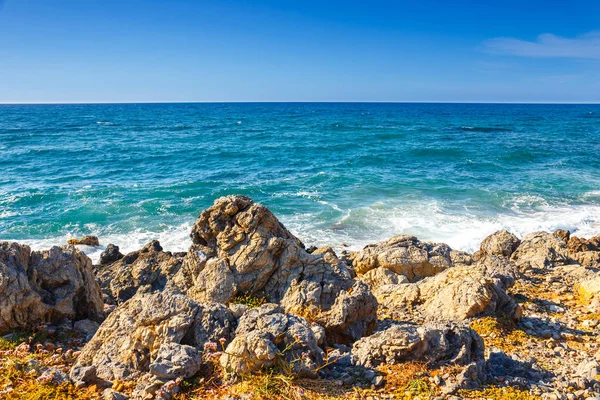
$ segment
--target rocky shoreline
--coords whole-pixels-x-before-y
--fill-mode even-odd
[[[191,230],[192,245],[186,253],[166,253],[157,241],[123,256],[116,246],[108,245],[96,266],[76,245],[99,245],[93,236],[45,251],[32,251],[27,245],[0,242],[0,386],[0,398],[28,398],[26,390],[54,390],[68,398],[140,399],[195,398],[251,399],[274,398],[455,398],[574,399],[600,398],[600,271],[600,236],[587,240],[571,236],[568,231],[530,233],[521,239],[506,231],[495,232],[482,242],[480,250],[470,255],[440,243],[425,243],[410,235],[401,235],[354,252],[337,255],[330,247],[308,249],[282,225],[268,209],[246,197],[230,196],[217,199],[212,207],[203,211]],[[286,384],[264,392],[249,383],[261,378]]]

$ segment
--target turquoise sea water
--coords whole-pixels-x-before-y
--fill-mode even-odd
[[[95,233],[105,245],[112,241],[128,252],[157,237],[168,250],[184,250],[189,246],[188,232],[199,212],[220,196],[236,193],[247,195],[265,204],[307,244],[359,247],[401,233],[412,233],[423,239],[446,242],[456,249],[475,250],[486,235],[502,227],[521,235],[539,229],[567,228],[585,237],[600,233],[600,105],[374,104],[261,103],[250,104],[19,105],[0,105],[0,240],[21,240],[38,248],[64,243],[68,237]]]

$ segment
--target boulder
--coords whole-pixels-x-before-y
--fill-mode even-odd
[[[105,380],[134,380],[149,372],[165,376],[175,371],[191,372],[195,367],[195,353],[186,348],[170,345],[188,345],[199,351],[208,342],[215,342],[222,338],[230,342],[234,331],[235,320],[228,309],[222,305],[212,303],[198,304],[184,295],[165,290],[151,293],[139,293],[121,305],[108,316],[92,339],[86,344],[71,371],[71,378],[75,381],[88,382],[93,375]],[[89,369],[93,369],[95,374],[90,374]]]
[[[598,297],[600,294],[600,273],[590,273],[590,275],[580,282],[577,286],[577,292],[583,300],[591,300]]]
[[[541,269],[557,265],[565,265],[569,260],[566,244],[560,239],[550,233],[541,231],[528,234],[524,237],[516,251],[512,254],[511,258],[521,270],[525,269],[536,268]]]
[[[371,270],[360,276],[358,279],[366,283],[373,289],[386,285],[392,284],[409,283],[408,279],[404,275],[399,275],[393,271],[385,268],[380,267]]]
[[[194,347],[171,342],[162,344],[154,360],[149,368],[151,374],[159,378],[168,380],[180,377],[189,378],[193,376],[201,369],[202,359],[200,352]]]
[[[392,325],[358,341],[352,346],[352,360],[354,364],[370,368],[374,368],[383,364],[396,364],[411,361],[423,361],[435,367],[448,364],[467,365],[474,363],[478,366],[479,371],[483,374],[484,364],[484,343],[480,336],[469,327],[453,324],[435,324],[417,325],[409,323],[393,323]]]
[[[99,260],[99,264],[104,265],[112,263],[119,260],[124,257],[120,252],[118,246],[111,244],[109,244],[101,254]]]
[[[364,283],[354,281],[346,265],[338,259],[333,251],[311,254],[306,251],[303,244],[286,229],[266,207],[242,196],[228,196],[216,200],[213,206],[202,212],[192,229],[192,244],[179,271],[174,278],[174,284],[195,300],[228,303],[240,294],[254,294],[264,296],[271,302],[281,304],[286,313],[305,316],[325,327],[329,335],[337,340],[353,341],[365,334],[374,326],[377,302]]]
[[[500,230],[485,238],[482,242],[480,247],[480,251],[488,255],[491,255],[505,257],[510,257],[519,246],[520,240],[513,234],[505,230]]]
[[[569,255],[573,260],[586,267],[600,267],[600,236],[593,237],[589,239],[584,239],[574,236],[569,239],[567,247],[568,249]]]
[[[103,304],[99,286],[93,276],[91,259],[73,246],[54,247],[49,250],[32,252],[28,246],[16,243],[0,242],[0,334],[19,329],[29,330],[37,328],[42,323],[59,323],[62,319],[79,320],[88,318],[99,321],[103,318]]]
[[[89,235],[83,237],[79,239],[73,238],[68,240],[68,244],[71,245],[82,245],[91,246],[95,247],[100,245],[99,240],[96,236]]]
[[[570,237],[570,231],[561,229],[558,229],[553,232],[553,235],[562,240],[567,244],[568,244]]]
[[[168,252],[163,252],[158,241],[151,241],[140,250],[130,253],[109,265],[101,265],[96,267],[96,275],[104,296],[104,301],[108,304],[120,304],[131,298],[138,292],[150,292],[156,290],[162,290],[181,265],[182,259],[174,256]]]
[[[318,368],[324,364],[324,353],[317,344],[317,340],[308,322],[303,318],[294,315],[284,314],[283,308],[275,304],[267,304],[258,308],[250,310],[240,318],[235,337],[221,356],[220,361],[221,366],[230,374],[237,376],[258,371],[266,367],[277,367],[285,372],[291,372],[298,375],[315,375]]]
[[[520,318],[521,309],[494,278],[488,275],[486,267],[480,264],[469,266],[456,266],[432,277],[426,278],[419,282],[403,284],[382,286],[374,292],[384,313],[394,319],[417,322],[426,321],[460,321],[470,318],[496,314],[505,315],[515,319]]]
[[[400,235],[383,242],[367,246],[361,251],[353,254],[353,266],[358,275],[364,274],[371,270],[379,267],[389,269],[397,274],[405,276],[409,281],[414,282],[425,277],[432,276],[452,266],[451,249],[446,244],[428,243],[419,241],[416,237],[408,235]]]

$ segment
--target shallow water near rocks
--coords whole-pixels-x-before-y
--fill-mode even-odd
[[[158,239],[166,250],[187,250],[189,229],[199,213],[221,195],[244,194],[268,206],[289,229],[307,244],[359,247],[402,233],[414,234],[421,239],[448,243],[452,248],[473,251],[484,237],[503,227],[519,235],[537,230],[568,229],[583,237],[600,233],[600,105],[408,104],[312,103],[248,103],[234,104],[4,105],[0,106],[0,240],[17,240],[41,248],[66,243],[66,238],[94,233],[104,245],[115,242],[125,252],[137,249],[150,240]],[[95,258],[99,250],[85,248]]]

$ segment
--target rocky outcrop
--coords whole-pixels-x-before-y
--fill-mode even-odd
[[[139,293],[112,312],[102,324],[96,334],[85,346],[71,371],[71,377],[74,381],[90,382],[96,377],[106,380],[133,380],[148,372],[161,379],[183,371],[191,374],[200,361],[196,357],[197,353],[186,346],[199,350],[208,342],[216,342],[223,337],[227,343],[231,340],[235,327],[235,318],[225,306],[213,303],[199,304],[185,296],[166,290],[161,292],[147,293]]]
[[[101,265],[96,267],[96,275],[102,289],[104,300],[107,304],[120,304],[134,296],[138,292],[149,292],[163,289],[181,265],[182,259],[175,257],[170,252],[163,252],[158,241],[152,241],[138,251],[130,253],[110,265]]]
[[[595,298],[600,298],[600,273],[590,273],[588,277],[580,282],[577,286],[577,292],[582,299],[590,301]]]
[[[391,270],[397,274],[405,276],[409,281],[414,282],[425,277],[432,276],[452,266],[451,251],[450,247],[444,244],[420,242],[416,237],[408,235],[400,235],[383,242],[367,246],[361,251],[353,254],[353,265],[356,273],[360,275],[376,268],[385,268]]]
[[[600,236],[593,237],[589,239],[584,239],[573,236],[568,241],[567,247],[570,257],[575,261],[586,267],[600,267]]]
[[[82,245],[91,246],[95,247],[100,245],[99,240],[96,236],[87,235],[79,239],[73,238],[68,240],[68,244],[71,245]]]
[[[7,242],[0,242],[0,334],[18,329],[33,330],[43,323],[57,323],[64,318],[72,320],[91,319],[100,321],[103,317],[103,304],[98,285],[93,276],[91,260],[73,246],[54,247],[45,251],[32,251],[28,246]]]
[[[391,326],[368,337],[362,338],[353,345],[352,352],[353,363],[367,367],[376,367],[382,364],[394,364],[409,361],[424,361],[433,366],[448,364],[468,365],[472,363],[483,364],[484,360],[484,344],[480,336],[470,328],[457,325],[434,324],[418,325],[407,323],[393,323]]]
[[[557,265],[563,265],[569,262],[567,247],[563,240],[550,233],[541,231],[528,234],[522,240],[516,251],[512,254],[511,258],[520,269],[536,268],[541,269]]]
[[[393,270],[380,267],[371,270],[357,278],[370,286],[373,290],[382,286],[387,285],[394,285],[404,283],[409,283],[408,279],[405,276],[396,274]]]
[[[220,361],[221,366],[229,373],[238,376],[278,364],[278,368],[300,375],[315,375],[317,370],[324,362],[324,353],[317,344],[317,340],[308,322],[303,318],[283,313],[283,309],[279,306],[274,304],[267,304],[255,309],[249,310],[240,318],[235,337],[221,356]]]
[[[553,232],[553,235],[562,240],[563,240],[567,245],[570,239],[570,231],[561,229],[558,229]]]
[[[111,244],[109,244],[101,254],[99,260],[99,265],[104,265],[112,263],[119,260],[124,257],[120,252],[118,246]]]
[[[217,199],[212,207],[202,212],[191,231],[192,244],[179,271],[174,278],[174,283],[196,301],[213,301],[228,303],[240,294],[262,294],[271,302],[280,304],[287,313],[305,316],[325,327],[329,336],[337,340],[354,341],[366,333],[374,324],[377,302],[364,283],[354,281],[346,265],[331,252],[320,254],[310,254],[304,249],[304,245],[285,228],[267,208],[244,196],[231,196]]]
[[[491,255],[503,257],[510,257],[519,246],[521,241],[513,234],[505,230],[500,230],[490,235],[483,240],[480,247],[480,251],[487,255]]]
[[[490,275],[485,265],[477,264],[470,266],[456,266],[432,277],[426,278],[416,283],[383,286],[374,291],[383,311],[393,319],[419,322],[424,320],[437,321],[461,321],[469,318],[487,315],[501,314],[517,319],[520,315],[520,308],[511,297],[507,295],[503,287]]]

